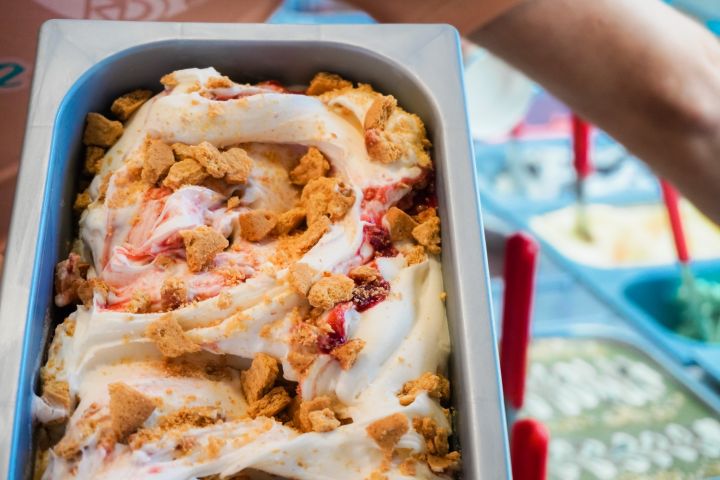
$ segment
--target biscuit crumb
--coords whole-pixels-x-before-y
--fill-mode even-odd
[[[201,347],[195,343],[187,336],[178,322],[171,314],[165,314],[146,327],[145,336],[155,343],[156,346],[164,357],[175,358],[186,353],[192,353],[200,351]]]
[[[249,405],[255,403],[271,389],[278,377],[280,369],[278,360],[264,353],[258,353],[255,356],[249,369],[241,372],[240,378],[241,388]]]
[[[327,217],[323,216],[315,222],[309,225],[307,230],[299,234],[283,237],[280,242],[276,250],[276,254],[274,257],[274,261],[281,264],[285,264],[305,253],[317,244],[320,239],[330,228],[331,222]]]
[[[316,147],[310,147],[307,152],[301,157],[298,165],[289,173],[289,177],[292,183],[298,185],[305,185],[312,180],[326,175],[330,168],[330,164],[321,152]]]
[[[427,391],[430,397],[440,401],[448,401],[450,394],[450,383],[446,378],[440,375],[426,372],[416,379],[406,382],[398,396],[401,405],[406,406],[411,404],[415,399],[417,395],[423,391]]]
[[[367,433],[376,443],[381,449],[385,453],[386,457],[391,457],[394,449],[401,437],[407,433],[409,429],[409,423],[407,417],[401,413],[397,413],[392,415],[382,418],[372,423],[366,427]]]
[[[234,85],[231,79],[226,76],[214,76],[207,79],[205,86],[209,89],[230,88]]]
[[[110,120],[98,113],[91,112],[86,115],[86,125],[83,137],[83,143],[89,146],[110,147],[119,139],[123,132],[123,126],[121,122]]]
[[[222,158],[227,170],[225,176],[225,180],[228,184],[235,185],[239,185],[247,183],[252,169],[253,163],[246,151],[241,148],[234,147],[229,149],[221,154]]]
[[[312,306],[320,308],[324,310],[328,310],[338,303],[350,300],[352,297],[352,292],[355,285],[354,281],[345,275],[336,274],[332,274],[322,278],[313,284],[308,293],[308,301]]]
[[[278,216],[277,223],[275,227],[275,233],[278,235],[285,235],[300,227],[305,218],[305,213],[304,209],[295,207],[279,215]]]
[[[441,250],[440,244],[441,240],[440,235],[440,219],[436,216],[428,219],[413,229],[412,235],[419,244],[423,245],[428,252],[432,254],[440,254]]]
[[[137,89],[121,96],[114,100],[111,107],[111,111],[116,117],[122,121],[125,121],[137,110],[152,96],[152,92],[149,90]]]
[[[426,258],[425,250],[422,246],[418,245],[413,245],[415,246],[408,247],[402,250],[402,253],[406,261],[408,266],[409,266],[421,263],[425,261],[427,257]]]
[[[227,201],[227,206],[225,207],[229,210],[235,208],[240,205],[240,201],[239,197],[235,196],[231,196]]]
[[[380,272],[375,268],[369,265],[361,265],[356,267],[355,267],[348,272],[348,276],[358,283],[368,283],[373,281],[381,277]]]
[[[211,266],[216,255],[228,247],[229,242],[221,233],[205,225],[196,227],[194,230],[185,230],[179,231],[185,245],[188,266],[191,272],[198,272],[207,267]]]
[[[304,263],[294,263],[289,267],[288,278],[290,284],[294,290],[304,296],[306,297],[312,285],[314,278],[318,272],[310,266]]]
[[[59,307],[63,307],[79,300],[77,289],[82,285],[90,265],[85,263],[78,254],[71,252],[66,260],[61,261],[56,265],[55,272],[55,304]]]
[[[69,386],[68,382],[51,380],[43,383],[42,388],[42,398],[50,405],[64,408],[69,414],[73,404],[73,400],[70,394]]]
[[[301,202],[306,211],[307,219],[308,224],[313,224],[320,216],[328,216],[332,222],[342,219],[355,202],[355,193],[352,189],[336,178],[319,177],[309,182],[303,189],[301,196]]]
[[[275,227],[277,223],[277,215],[271,211],[256,210],[241,213],[238,217],[241,238],[251,242],[257,242],[263,240]]]
[[[172,88],[178,85],[179,83],[176,77],[174,72],[169,73],[160,78],[160,83],[166,87],[167,88]]]
[[[460,452],[454,451],[448,453],[444,456],[428,455],[427,460],[428,467],[435,473],[443,473],[449,471],[458,469],[461,457]]]
[[[218,295],[217,302],[217,307],[222,310],[229,308],[232,304],[232,296],[228,291],[223,291]]]
[[[329,354],[338,361],[343,370],[349,370],[353,366],[357,359],[357,357],[366,344],[364,340],[355,338],[348,341],[344,344],[333,349]]]
[[[388,120],[392,114],[397,104],[397,100],[391,95],[386,96],[380,96],[375,99],[366,113],[364,121],[364,129],[375,129],[384,130],[387,125]]]
[[[308,432],[313,431],[313,424],[310,418],[310,414],[317,411],[320,412],[326,409],[330,410],[332,403],[330,396],[319,396],[309,400],[300,400],[299,396],[291,409],[292,422],[294,427],[302,432]]]
[[[171,147],[160,140],[156,139],[148,139],[145,143],[145,147],[141,177],[144,182],[153,185],[157,183],[162,177],[166,175],[168,171],[175,162],[175,159]]]
[[[274,388],[256,402],[252,404],[248,407],[247,413],[251,418],[255,418],[261,416],[270,418],[282,412],[291,402],[291,398],[285,389],[279,386]]]
[[[73,205],[73,209],[78,212],[82,212],[84,210],[92,203],[92,199],[87,191],[77,194]]]
[[[378,129],[374,128],[366,130],[365,135],[365,144],[369,157],[373,160],[385,164],[395,163],[402,155],[402,149],[390,140],[386,134]]]
[[[414,477],[416,474],[416,461],[413,457],[409,457],[402,461],[399,466],[399,470],[402,475]]]
[[[135,432],[155,410],[155,405],[153,401],[140,392],[124,383],[109,383],[108,388],[110,398],[109,405],[112,429],[115,433],[117,440],[122,441],[126,439],[128,435]]]
[[[170,168],[165,178],[162,183],[163,186],[176,190],[185,185],[198,185],[207,177],[207,173],[198,162],[190,158],[187,158],[173,164]]]
[[[93,175],[97,174],[100,170],[100,165],[101,161],[105,154],[105,149],[97,146],[90,145],[86,147],[85,152],[84,171],[89,174]]]
[[[187,302],[188,291],[185,283],[181,278],[175,277],[169,277],[164,280],[161,289],[161,302],[164,310],[171,310],[179,307]]]
[[[223,178],[227,172],[227,165],[219,150],[213,145],[206,140],[197,145],[186,147],[183,151],[183,156],[187,156],[200,164],[211,177],[215,178]]]
[[[396,207],[391,207],[386,213],[385,218],[388,223],[390,236],[392,241],[399,241],[411,239],[413,230],[419,225],[410,215]]]
[[[334,412],[330,408],[325,408],[321,410],[315,410],[308,413],[308,419],[311,425],[311,430],[315,432],[328,432],[334,430],[340,426],[340,421],[335,416]]]
[[[432,207],[428,207],[420,211],[414,218],[418,223],[422,223],[434,217],[438,217],[437,213],[436,208]]]
[[[109,286],[104,281],[97,277],[86,280],[83,284],[78,286],[77,292],[80,299],[86,308],[90,308],[93,304],[94,296],[95,292],[99,292],[104,301],[109,293]]]
[[[149,296],[143,292],[139,291],[135,291],[132,296],[126,307],[126,311],[133,313],[148,313],[151,308],[152,302]]]
[[[439,297],[441,301],[445,302],[447,298],[447,293],[445,291],[441,291],[443,292],[440,292]]]
[[[352,87],[352,83],[335,74],[324,72],[318,72],[311,81],[306,91],[306,95],[316,96],[331,91],[345,88]]]
[[[415,417],[413,420],[413,428],[425,439],[428,452],[433,455],[445,455],[449,452],[448,432],[445,428],[439,427],[436,421],[430,417]]]

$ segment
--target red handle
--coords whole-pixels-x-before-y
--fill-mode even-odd
[[[533,419],[528,418],[519,420],[513,424],[511,432],[510,447],[513,480],[545,480],[547,473],[547,464],[549,437],[549,432],[543,424]]]
[[[506,243],[504,274],[505,287],[504,291],[502,331],[500,345],[500,365],[505,397],[512,407],[521,409],[524,399],[528,341],[529,342],[534,279],[538,250],[538,245],[528,234],[516,233],[509,238]]]
[[[673,186],[666,181],[661,179],[660,181],[663,197],[667,210],[671,226],[676,249],[678,258],[681,263],[686,264],[689,262],[689,257],[683,225],[679,209],[677,192]]]
[[[592,173],[593,169],[590,157],[591,143],[591,126],[575,114],[572,114],[572,121],[573,143],[573,163],[577,176],[582,179]]]

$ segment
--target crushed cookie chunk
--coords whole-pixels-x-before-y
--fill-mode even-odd
[[[331,91],[345,88],[352,87],[352,82],[346,80],[339,76],[340,75],[324,72],[318,72],[311,81],[306,91],[306,95],[316,96]]]
[[[302,432],[309,432],[313,431],[313,424],[310,418],[310,413],[317,411],[322,411],[326,409],[330,409],[333,403],[331,398],[328,396],[319,396],[309,400],[302,400],[298,397],[295,404],[291,408],[291,413],[293,425],[295,428]]]
[[[162,183],[163,186],[176,190],[185,185],[197,185],[203,182],[207,176],[207,173],[198,162],[190,158],[188,158],[172,164],[165,178]]]
[[[104,302],[107,297],[110,290],[108,285],[104,281],[97,277],[89,279],[80,285],[79,285],[77,290],[79,298],[86,308],[90,308],[93,304],[95,292],[99,293]]]
[[[162,77],[161,76],[160,82],[161,84],[168,88],[172,88],[178,85],[179,83],[175,75],[175,72],[170,72],[172,73],[167,74]]]
[[[186,284],[181,278],[175,277],[169,277],[164,280],[161,289],[161,303],[164,310],[170,310],[175,309],[186,303],[188,299],[188,292]]]
[[[90,146],[104,147],[106,148],[110,147],[119,139],[123,132],[123,127],[122,122],[110,120],[98,113],[91,112],[86,115],[86,125],[83,136],[83,144]]]
[[[307,351],[303,349],[299,349],[297,350],[291,350],[288,354],[287,358],[289,363],[294,370],[296,370],[299,374],[303,374],[312,364],[315,360],[319,354]]]
[[[84,210],[92,203],[92,199],[87,191],[77,194],[73,205],[73,209],[78,212],[82,212]]]
[[[216,255],[228,247],[229,243],[227,239],[218,231],[210,227],[204,226],[199,226],[192,230],[181,230],[180,234],[183,240],[186,251],[187,261],[188,266],[191,272],[198,272],[207,267],[211,266]]]
[[[71,252],[66,260],[61,261],[56,265],[55,272],[55,304],[59,307],[63,307],[79,300],[77,289],[83,284],[86,275],[89,268],[89,264],[84,262],[78,254]]]
[[[316,147],[310,147],[307,152],[301,157],[298,165],[289,173],[289,177],[292,183],[298,185],[305,185],[312,180],[325,176],[330,168],[330,164],[323,154]]]
[[[117,440],[123,441],[132,433],[138,430],[155,409],[155,405],[152,399],[149,398],[137,390],[124,383],[113,383],[108,385],[108,390],[110,398],[109,405],[112,428],[116,435]]]
[[[418,223],[422,223],[433,218],[438,216],[436,208],[432,207],[428,207],[420,211],[414,218]]]
[[[426,391],[430,397],[440,401],[447,401],[450,396],[450,384],[448,380],[441,375],[429,372],[425,372],[417,379],[406,382],[398,396],[401,405],[406,406],[411,404],[419,393]]]
[[[277,249],[274,261],[282,264],[286,264],[290,261],[295,259],[310,250],[330,228],[331,222],[327,217],[323,216],[315,222],[309,225],[307,230],[299,234],[290,236],[282,237]]]
[[[152,91],[149,90],[137,89],[121,96],[114,100],[111,106],[111,111],[120,121],[125,121],[149,99],[152,95]]]
[[[443,473],[459,469],[461,457],[460,452],[452,451],[443,456],[431,455],[427,455],[427,462],[429,469],[435,473]]]
[[[313,224],[320,216],[328,216],[332,222],[342,219],[355,202],[355,192],[348,186],[336,178],[320,177],[309,182],[303,189],[301,196],[301,202],[306,211],[307,219],[308,224]]]
[[[133,313],[147,313],[150,311],[152,304],[150,297],[145,293],[140,291],[135,291],[132,296],[126,307],[126,311]]]
[[[409,266],[421,263],[425,261],[427,257],[425,253],[425,249],[419,245],[413,245],[415,246],[408,247],[402,250],[401,252],[405,258],[408,266]]]
[[[68,382],[51,380],[43,383],[42,388],[42,397],[49,405],[61,407],[69,412],[73,404],[73,399],[70,393]]]
[[[180,161],[188,159],[193,159],[194,150],[192,145],[176,142],[171,145],[172,150],[176,161]]]
[[[367,265],[361,265],[356,267],[355,267],[348,272],[348,276],[352,279],[357,283],[366,283],[374,281],[381,277],[380,272],[375,268],[371,266]]]
[[[277,215],[271,211],[257,210],[243,212],[238,216],[238,220],[240,228],[240,234],[243,239],[252,242],[257,242],[262,240],[273,231],[277,223]]]
[[[97,146],[90,145],[86,147],[85,151],[84,168],[85,172],[91,175],[95,175],[100,171],[100,167],[101,161],[105,154],[105,149]]]
[[[330,355],[338,361],[343,370],[349,370],[353,366],[357,359],[357,357],[364,347],[366,343],[365,340],[354,338],[339,346],[330,351]]]
[[[332,274],[322,278],[313,284],[308,293],[308,301],[312,306],[320,308],[324,310],[328,310],[338,303],[350,300],[352,297],[352,292],[355,285],[354,281],[345,275]]]
[[[410,215],[396,207],[391,207],[385,215],[389,228],[390,237],[392,241],[400,241],[413,238],[412,235],[413,230],[419,225]]]
[[[417,471],[416,468],[417,461],[413,457],[408,457],[400,463],[399,468],[400,473],[406,476],[414,477]]]
[[[445,428],[439,427],[436,421],[430,417],[415,417],[413,420],[413,427],[425,440],[427,449],[430,454],[443,456],[449,452],[449,448],[448,437],[449,433]]]
[[[227,88],[231,88],[234,84],[230,78],[226,76],[212,76],[214,77],[209,77],[205,84],[206,88],[211,89]]]
[[[310,266],[304,263],[294,263],[289,267],[288,278],[290,284],[294,290],[304,296],[306,297],[312,285],[314,279],[318,272]]]
[[[375,99],[366,113],[364,121],[364,127],[366,130],[371,129],[375,129],[384,130],[390,117],[397,105],[396,99],[391,95],[386,96],[382,95]]]
[[[440,254],[441,250],[440,244],[441,240],[440,233],[440,219],[436,216],[428,219],[413,229],[412,235],[418,243],[425,247],[428,252],[432,254]]]
[[[238,207],[240,204],[240,198],[236,196],[230,196],[232,197],[228,198],[226,208],[229,210]]]
[[[188,428],[204,428],[215,424],[222,420],[221,412],[216,408],[205,406],[197,406],[193,407],[183,407],[173,412],[159,418],[157,422],[157,427],[164,431]]]
[[[175,159],[171,147],[162,141],[157,139],[149,139],[145,141],[144,150],[144,156],[141,177],[144,182],[153,185],[166,175],[168,171],[175,163]]]
[[[233,185],[241,185],[247,183],[252,170],[253,162],[247,152],[241,148],[234,147],[222,152],[221,156],[226,166],[226,173],[224,178],[227,183]]]
[[[280,366],[278,360],[271,356],[264,353],[258,353],[255,356],[249,369],[242,372],[240,377],[241,387],[247,402],[251,404],[258,401],[262,397],[273,387],[278,377],[280,370]]]
[[[257,401],[248,407],[247,414],[252,418],[256,418],[261,416],[270,418],[279,414],[291,403],[292,399],[283,387],[278,386],[273,388],[265,395]]]
[[[193,159],[200,164],[211,177],[220,179],[224,177],[227,171],[227,166],[219,150],[213,145],[206,141],[204,141],[197,145],[187,147],[185,154],[189,153],[189,157]]]
[[[340,422],[336,417],[334,412],[330,408],[325,408],[321,410],[315,410],[308,413],[308,419],[311,425],[311,430],[315,432],[328,432],[334,430],[342,424]]]
[[[192,353],[200,351],[201,347],[191,340],[186,334],[178,322],[170,313],[157,319],[146,328],[145,336],[155,343],[156,346],[164,357],[175,358],[186,353]]]
[[[375,128],[366,130],[365,135],[365,145],[370,159],[385,164],[395,163],[402,155],[402,150],[399,146],[392,142],[386,134],[378,129]]]
[[[401,437],[407,433],[409,429],[409,423],[407,417],[401,413],[397,413],[377,420],[366,427],[366,431],[370,437],[374,440],[387,457],[391,456],[395,447],[399,441]]]
[[[387,475],[386,475],[380,471],[374,471],[365,479],[368,480],[388,480],[388,479]]]
[[[290,233],[294,230],[300,227],[300,226],[305,219],[305,210],[301,208],[295,207],[279,215],[278,214],[277,223],[275,227],[275,233],[278,235],[286,235]]]

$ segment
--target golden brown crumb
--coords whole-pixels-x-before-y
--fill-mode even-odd
[[[314,362],[318,355],[315,353],[310,352],[303,349],[292,349],[288,354],[288,361],[292,368],[298,372],[298,373],[303,374],[310,366]]]
[[[99,292],[102,298],[106,299],[109,292],[109,287],[104,281],[97,277],[90,279],[78,286],[77,293],[84,306],[88,308],[92,306],[95,292]]]
[[[400,473],[406,476],[414,477],[416,474],[416,461],[413,457],[408,457],[404,461],[400,463],[399,468]]]
[[[108,385],[108,389],[110,398],[109,405],[112,428],[116,435],[117,440],[122,441],[129,435],[137,430],[154,411],[155,405],[153,401],[140,392],[124,383],[113,383]]]
[[[73,209],[77,211],[81,212],[87,208],[92,202],[92,200],[88,192],[84,190],[84,192],[77,194],[76,198],[73,205]]]
[[[132,296],[126,307],[126,311],[133,313],[145,313],[149,312],[152,304],[151,300],[149,296],[143,292],[139,291],[135,291]]]
[[[155,343],[156,346],[164,357],[174,358],[187,353],[191,353],[200,351],[201,347],[192,341],[185,333],[177,321],[170,313],[157,319],[146,328],[145,336]]]
[[[304,209],[295,207],[279,215],[277,221],[275,228],[275,233],[279,235],[284,235],[288,234],[300,226],[305,218],[305,213]]]
[[[233,82],[226,76],[215,76],[208,78],[205,85],[207,89],[228,88],[233,87]]]
[[[42,397],[49,405],[62,407],[69,412],[72,407],[73,400],[70,394],[69,385],[67,381],[57,381],[54,380],[43,383],[42,389]]]
[[[247,413],[252,419],[261,416],[270,418],[282,412],[290,403],[291,399],[287,392],[284,388],[278,386],[274,388],[256,402],[251,404],[248,408]]]
[[[171,147],[160,140],[156,139],[148,139],[145,143],[145,149],[141,177],[144,182],[154,185],[164,176],[175,162],[174,156]]]
[[[171,144],[171,147],[176,161],[181,161],[187,159],[194,159],[193,157],[194,153],[193,146],[178,142]]]
[[[390,236],[392,241],[398,241],[411,239],[413,230],[418,226],[418,223],[408,214],[396,207],[391,207],[387,212],[385,217],[388,223]]]
[[[298,396],[291,410],[293,425],[294,427],[302,432],[308,432],[313,431],[313,424],[310,418],[310,412],[322,411],[331,407],[333,402],[329,396],[319,396],[309,400],[301,400]]]
[[[367,112],[364,121],[364,129],[375,129],[384,130],[387,124],[387,122],[397,105],[396,99],[393,96],[390,95],[386,96],[380,96],[374,100]]]
[[[390,140],[388,136],[383,132],[377,129],[370,129],[365,131],[365,144],[369,157],[373,160],[385,164],[389,164],[398,160],[402,154],[402,149]]]
[[[414,218],[418,223],[422,223],[434,217],[437,217],[437,210],[433,207],[428,207],[419,212]]]
[[[256,402],[262,397],[271,389],[278,377],[280,369],[278,360],[264,353],[258,353],[255,356],[249,369],[242,372],[240,378],[242,390],[247,402],[251,404]]]
[[[330,353],[332,357],[339,361],[340,365],[343,370],[349,370],[355,363],[360,352],[364,348],[366,341],[355,338],[348,341],[344,344],[333,349]]]
[[[379,471],[373,471],[367,478],[366,480],[388,480],[388,478],[386,475]]]
[[[425,439],[427,451],[433,455],[446,455],[449,451],[448,432],[445,428],[439,427],[436,421],[429,417],[415,417],[413,420],[413,428]]]
[[[189,156],[200,164],[211,177],[215,178],[223,178],[227,171],[227,166],[219,150],[213,145],[206,141],[204,141],[197,145],[188,147],[189,152]]]
[[[352,83],[344,79],[338,75],[325,72],[319,72],[314,76],[309,85],[306,94],[309,95],[316,96],[327,92],[344,88],[352,87]]]
[[[177,86],[179,83],[173,71],[170,73],[165,75],[160,79],[160,83],[164,85],[165,87],[170,88]]]
[[[293,289],[302,295],[307,296],[314,279],[317,274],[315,269],[304,263],[294,263],[289,267],[288,276],[289,282]]]
[[[309,182],[303,189],[301,196],[301,202],[306,211],[307,219],[308,224],[312,224],[322,216],[328,216],[332,222],[342,219],[355,202],[355,194],[353,190],[336,178],[319,177]]]
[[[281,264],[285,264],[310,250],[330,228],[331,222],[327,217],[323,216],[315,222],[309,225],[305,232],[291,236],[282,238],[278,246],[274,260]]]
[[[409,266],[424,262],[426,259],[425,249],[419,245],[416,245],[402,249],[402,253],[406,260],[408,266]]]
[[[425,221],[413,229],[412,234],[419,244],[423,245],[429,253],[436,254],[440,254],[441,250],[440,245],[441,240],[440,235],[440,219],[436,216]]]
[[[439,296],[440,300],[444,302],[446,301],[447,297],[447,293],[444,291],[439,294]]]
[[[366,283],[371,282],[375,280],[380,277],[380,272],[375,268],[369,265],[361,265],[356,267],[355,267],[348,272],[348,276],[354,280],[361,283]]]
[[[94,175],[98,173],[100,169],[100,165],[101,161],[105,154],[105,149],[95,146],[90,145],[86,147],[85,152],[85,156],[84,169],[88,174]]]
[[[228,184],[235,185],[246,184],[252,170],[253,163],[246,151],[241,148],[233,147],[222,153],[222,158],[226,166],[227,172],[226,170],[225,180]]]
[[[353,280],[344,275],[336,274],[332,274],[322,278],[311,286],[308,295],[308,301],[312,306],[320,308],[324,310],[328,310],[338,303],[350,300],[352,297],[352,292],[355,285]]]
[[[227,210],[235,208],[240,205],[240,201],[239,197],[235,196],[231,196],[227,201]]]
[[[112,103],[111,112],[122,121],[125,121],[152,96],[152,91],[139,89],[125,94],[118,98]]]
[[[330,168],[330,164],[321,152],[316,147],[310,147],[307,152],[301,158],[298,165],[290,172],[289,177],[292,183],[298,185],[305,185],[312,180],[326,175]]]
[[[215,424],[222,419],[218,410],[212,407],[204,406],[198,406],[194,407],[183,407],[171,413],[159,418],[157,422],[157,427],[164,431],[186,428],[204,428]]]
[[[192,230],[184,230],[180,231],[185,246],[188,266],[191,272],[198,272],[212,264],[216,255],[228,247],[229,242],[221,233],[205,225],[199,226]]]
[[[238,218],[240,229],[240,234],[246,241],[257,242],[263,240],[275,227],[277,223],[277,215],[270,211],[258,210],[254,210],[241,213]]]
[[[223,291],[218,295],[217,302],[217,307],[220,309],[226,309],[230,307],[232,303],[232,295],[228,292],[227,291]]]
[[[82,261],[81,257],[75,253],[70,253],[67,259],[60,262],[56,265],[55,274],[55,302],[57,306],[62,307],[77,301],[79,299],[77,290],[82,285],[90,265]]]
[[[440,375],[429,372],[425,372],[417,379],[406,382],[398,396],[401,405],[406,406],[411,404],[415,399],[417,395],[423,391],[427,391],[430,397],[439,400],[445,401],[449,399],[450,393],[450,383],[446,378]]]
[[[109,148],[119,139],[123,132],[123,126],[121,122],[110,120],[98,113],[91,112],[87,114],[86,120],[87,122],[83,137],[83,144]]]
[[[187,302],[188,291],[185,283],[181,278],[175,277],[169,277],[164,280],[161,289],[161,302],[164,310],[168,310],[175,309]]]
[[[409,423],[407,417],[401,413],[397,413],[378,420],[369,425],[366,429],[368,434],[384,452],[387,457],[391,456],[394,449],[401,437],[407,433],[409,429]]]
[[[441,473],[458,469],[461,457],[460,453],[456,451],[452,451],[443,456],[429,455],[427,457],[427,463],[432,472]]]
[[[206,172],[198,162],[190,158],[188,158],[173,164],[170,168],[165,179],[163,181],[163,186],[176,190],[185,185],[196,185],[202,183],[207,176]]]
[[[308,419],[311,425],[311,430],[315,432],[328,432],[334,430],[340,426],[340,421],[335,416],[334,412],[328,408],[323,408],[325,409],[312,411],[308,413]]]

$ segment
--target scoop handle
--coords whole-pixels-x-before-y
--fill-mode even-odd
[[[512,474],[514,480],[545,480],[547,475],[547,466],[549,435],[547,428],[539,421],[527,417],[514,423],[511,432],[510,447]]]
[[[535,272],[539,247],[534,239],[525,233],[516,233],[507,239],[505,252],[504,275],[504,289],[502,331],[500,345],[500,365],[505,399],[514,409],[521,409],[524,400],[528,345],[530,334],[531,315]]]
[[[687,245],[684,229],[680,212],[677,192],[673,186],[662,178],[660,181],[663,198],[665,203],[672,231],[678,259],[682,264],[686,264],[690,261]]]
[[[590,156],[591,142],[591,126],[585,121],[575,114],[572,114],[572,121],[573,157],[573,166],[579,179],[583,179],[592,173],[593,169]]]

